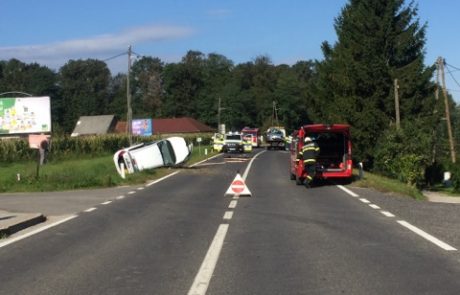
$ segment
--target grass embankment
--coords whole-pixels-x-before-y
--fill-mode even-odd
[[[374,188],[375,189],[382,192],[390,192],[408,196],[418,200],[422,200],[426,199],[424,195],[416,188],[408,185],[397,180],[374,174],[368,172],[364,172],[364,179],[358,179],[358,171],[354,171],[354,175],[355,181],[353,182],[353,186]]]
[[[0,174],[0,192],[21,192],[54,191],[91,188],[110,187],[123,185],[138,184],[159,178],[171,172],[171,168],[164,168],[145,170],[139,173],[127,175],[126,179],[122,179],[116,171],[113,161],[113,154],[94,157],[90,156],[83,156],[78,158],[66,159],[53,159],[47,164],[40,166],[38,179],[37,176],[37,163],[32,161],[10,164],[1,163]],[[209,146],[202,147],[200,151],[196,146],[193,151],[192,155],[186,165],[192,164],[213,155]],[[205,147],[209,153],[206,157],[204,154]]]

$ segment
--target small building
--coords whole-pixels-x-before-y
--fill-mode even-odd
[[[90,135],[101,135],[105,134],[112,133],[114,129],[116,124],[114,115],[100,115],[96,116],[81,116],[77,122],[75,127],[71,135],[73,137],[77,136]]]
[[[212,128],[201,122],[189,117],[184,117],[180,118],[171,118],[153,119],[152,122],[153,135],[163,135],[186,134],[214,133],[215,129]],[[118,122],[115,129],[117,133],[126,133],[126,122]]]

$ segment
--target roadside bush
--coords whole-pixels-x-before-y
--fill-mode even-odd
[[[375,158],[375,171],[383,174],[389,177],[395,178],[412,186],[422,187],[425,183],[425,171],[430,165],[431,139],[430,133],[422,128],[415,122],[410,122],[398,130],[392,128],[386,131],[378,142],[376,147]]]
[[[458,193],[460,192],[460,164],[458,163],[454,163],[456,164],[450,164],[449,166],[449,170],[451,173],[451,181],[453,192]]]

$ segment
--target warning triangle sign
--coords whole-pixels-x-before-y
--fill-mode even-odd
[[[225,194],[225,195],[244,196],[250,196],[252,195],[245,183],[243,179],[240,175],[238,172],[235,178],[227,190]]]

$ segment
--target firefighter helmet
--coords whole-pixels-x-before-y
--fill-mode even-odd
[[[305,137],[304,139],[304,143],[307,143],[312,142],[312,138],[308,137]]]

